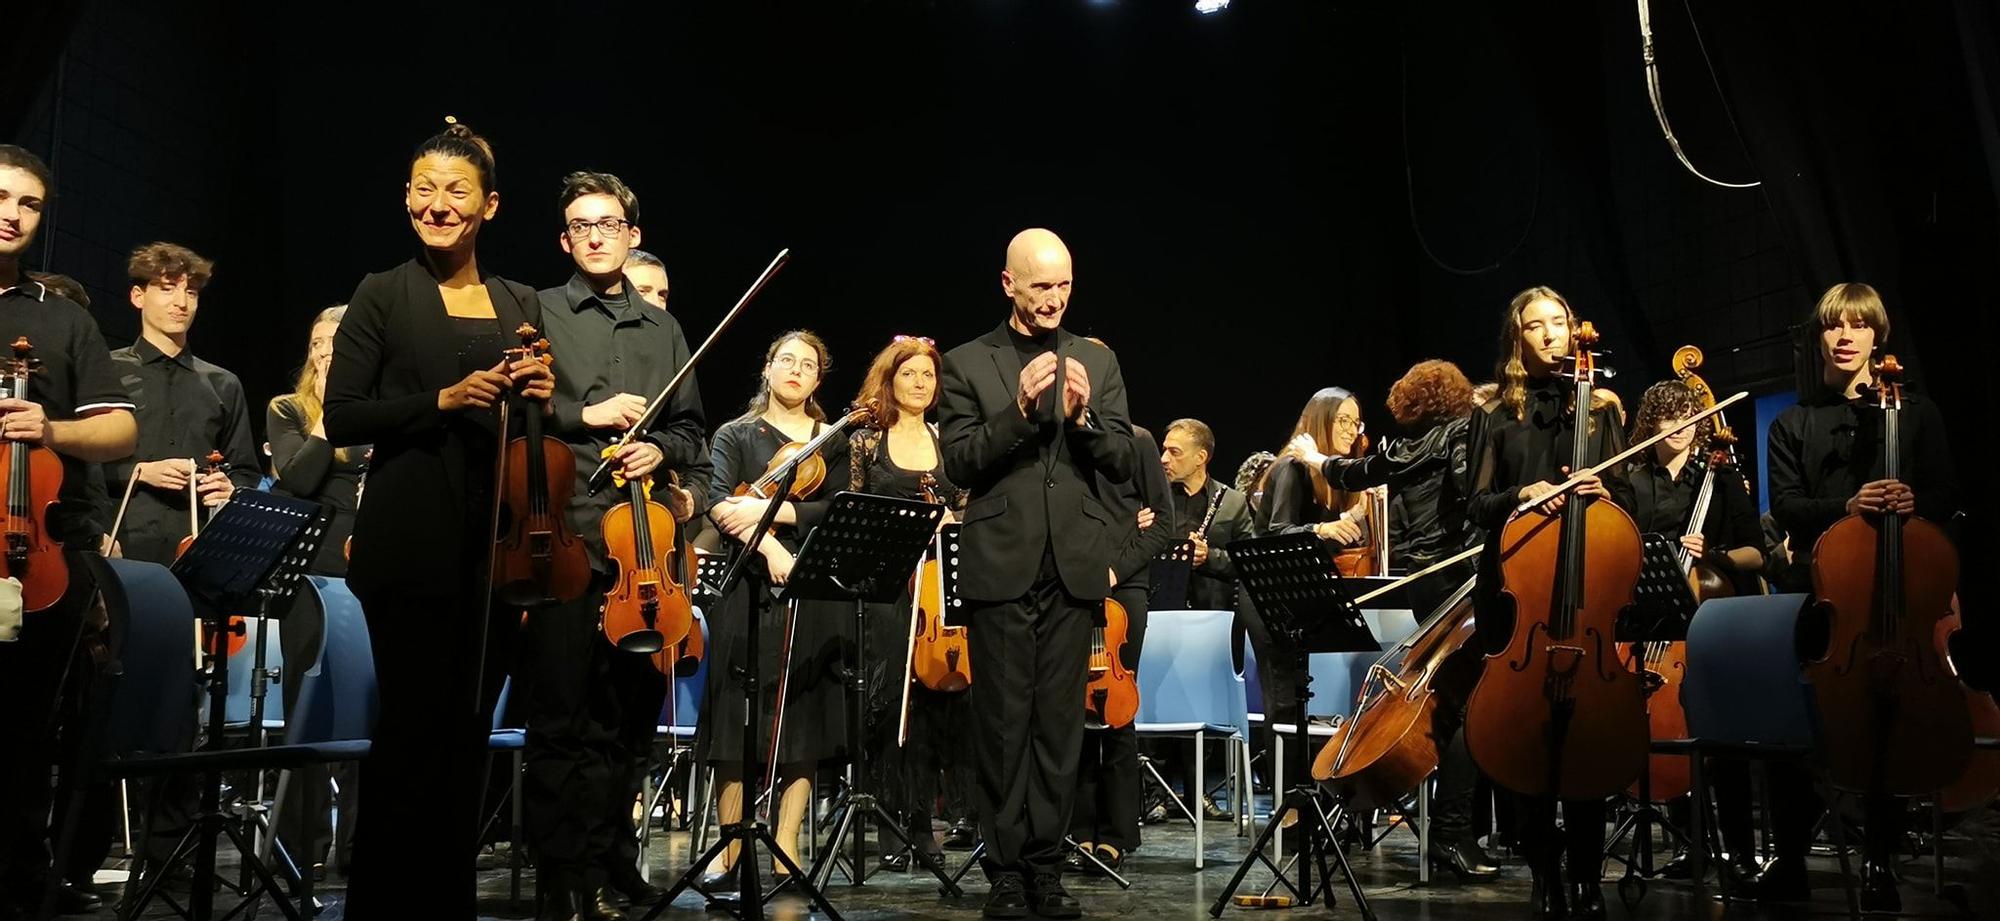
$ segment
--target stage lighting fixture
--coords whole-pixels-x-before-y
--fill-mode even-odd
[[[1227,8],[1231,0],[1196,0],[1195,7],[1196,12],[1202,14],[1212,14]]]

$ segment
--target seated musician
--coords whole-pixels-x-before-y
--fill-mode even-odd
[[[1714,427],[1711,420],[1676,431],[1624,466],[1621,475],[1606,480],[1615,501],[1631,514],[1641,533],[1659,533],[1677,541],[1695,561],[1716,569],[1729,584],[1725,591],[1730,594],[1755,593],[1756,574],[1763,564],[1757,515],[1739,471],[1731,464],[1713,469],[1712,503],[1701,526],[1689,534],[1692,513],[1709,466],[1708,450]],[[1731,872],[1746,880],[1755,872],[1747,761],[1719,757],[1708,762],[1721,818],[1720,829]],[[1643,394],[1630,438],[1637,441],[1676,427],[1703,409],[1698,395],[1683,382],[1676,380],[1655,383]],[[1687,879],[1691,861],[1684,847],[1660,872],[1669,879]],[[1687,827],[1687,797],[1678,797],[1669,807],[1677,825]]]
[[[1250,506],[1242,491],[1209,476],[1208,467],[1217,445],[1212,429],[1199,419],[1183,418],[1169,424],[1162,439],[1160,460],[1171,486],[1172,505],[1168,531],[1192,542],[1193,557],[1186,602],[1188,608],[1202,610],[1234,610],[1237,588],[1236,571],[1225,548],[1234,541],[1249,534]]]
[[[1823,386],[1774,418],[1768,433],[1767,466],[1771,514],[1787,536],[1791,557],[1775,589],[1785,592],[1811,592],[1814,546],[1833,524],[1850,514],[1916,516],[1948,526],[1959,508],[1958,487],[1942,417],[1934,401],[1906,393],[1901,417],[1904,470],[1900,479],[1885,478],[1882,463],[1883,417],[1874,407],[1874,363],[1892,329],[1880,294],[1867,284],[1843,283],[1828,289],[1815,308]],[[1756,897],[1769,900],[1802,900],[1811,895],[1803,861],[1823,807],[1810,780],[1796,767],[1774,761],[1770,768],[1777,856],[1757,879]],[[1903,801],[1897,797],[1866,795],[1862,908],[1899,911],[1900,901],[1893,864],[1903,828]]]

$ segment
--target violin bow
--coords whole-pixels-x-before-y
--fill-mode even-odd
[[[789,260],[789,248],[780,251],[730,310],[722,318],[704,341],[690,356],[681,368],[647,407],[638,420],[611,445],[612,454],[647,434],[666,403],[719,337]],[[588,494],[594,496],[608,483],[613,459],[608,456],[592,473],[587,482]]]
[[[1583,471],[1574,474],[1550,492],[1534,499],[1523,501],[1515,507],[1513,514],[1518,514],[1545,504],[1554,497],[1572,490],[1585,479],[1596,476],[1674,434],[1719,413],[1730,405],[1748,398],[1748,392],[1740,392],[1690,417],[1674,427],[1666,429]]]

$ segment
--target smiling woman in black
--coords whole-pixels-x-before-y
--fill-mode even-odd
[[[473,917],[477,880],[473,873],[486,738],[519,609],[481,608],[492,545],[490,525],[497,440],[496,402],[511,391],[538,412],[552,391],[553,376],[539,361],[507,362],[501,350],[521,322],[540,324],[534,289],[482,271],[474,249],[478,231],[499,209],[490,147],[465,127],[455,124],[416,149],[406,190],[407,217],[425,249],[417,259],[362,280],[336,333],[324,404],[327,441],[337,448],[373,443],[368,502],[357,515],[348,580],[370,624],[380,712],[364,774],[369,804],[358,827],[347,913],[353,917]],[[416,815],[432,817],[431,834],[412,834],[407,823]]]

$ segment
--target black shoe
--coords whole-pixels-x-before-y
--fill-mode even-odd
[[[1095,846],[1094,853],[1098,863],[1102,865],[1102,870],[1093,865],[1093,869],[1097,869],[1101,873],[1107,870],[1114,873],[1121,869],[1124,853],[1109,845],[1100,844]]]
[[[942,842],[943,850],[954,851],[968,851],[975,848],[978,837],[977,827],[972,823],[964,819],[951,825],[944,835]]]
[[[74,883],[65,881],[58,892],[56,905],[59,913],[65,915],[79,915],[96,913],[102,906],[102,900],[90,883]]]
[[[729,870],[704,874],[696,883],[695,887],[704,894],[711,897],[740,893],[739,871],[737,866],[731,866]]]
[[[614,898],[622,900],[622,907],[637,905],[648,906],[658,902],[665,895],[665,890],[650,884],[633,873],[624,878],[615,879],[608,884]]]
[[[628,916],[611,899],[611,890],[607,887],[599,887],[583,915],[585,921],[629,921]]]
[[[1477,844],[1472,842],[1446,843],[1434,840],[1430,848],[1430,859],[1434,867],[1441,867],[1450,871],[1461,881],[1477,879],[1490,879],[1499,875],[1500,869],[1494,862]]]
[[[1690,853],[1685,849],[1680,849],[1671,860],[1658,868],[1657,875],[1661,878],[1671,880],[1689,880],[1692,876],[1692,859]]]
[[[1072,848],[1064,858],[1065,871],[1074,874],[1089,875],[1096,872],[1096,866],[1091,860],[1087,859],[1081,848]]]
[[[1758,901],[1793,902],[1809,900],[1810,888],[1802,858],[1779,857],[1768,865],[1750,881],[1749,897]]]
[[[911,854],[908,850],[900,850],[892,854],[883,855],[880,863],[881,869],[889,872],[904,873],[909,872],[913,861]]]
[[[1729,884],[1733,886],[1748,886],[1761,870],[1759,863],[1748,852],[1738,854],[1733,853],[1727,856],[1722,867],[1722,873],[1727,875]]]
[[[1863,867],[1863,883],[1859,898],[1861,910],[1875,912],[1900,912],[1902,906],[1895,873],[1889,865],[1869,860]]]
[[[1052,872],[1037,872],[1030,880],[1027,893],[1030,907],[1037,916],[1048,919],[1075,919],[1081,917],[1082,912],[1080,904],[1062,885],[1060,875]]]
[[[1600,882],[1593,882],[1571,884],[1570,891],[1569,918],[1587,921],[1603,921],[1607,914],[1602,896]]]
[[[983,917],[997,921],[1013,921],[1027,917],[1029,910],[1028,897],[1021,874],[1010,872],[1002,872],[994,875],[991,881],[988,898],[983,909]]]
[[[536,921],[581,921],[584,917],[579,905],[577,894],[558,886],[543,888],[538,883],[539,895],[539,905],[535,917]]]

